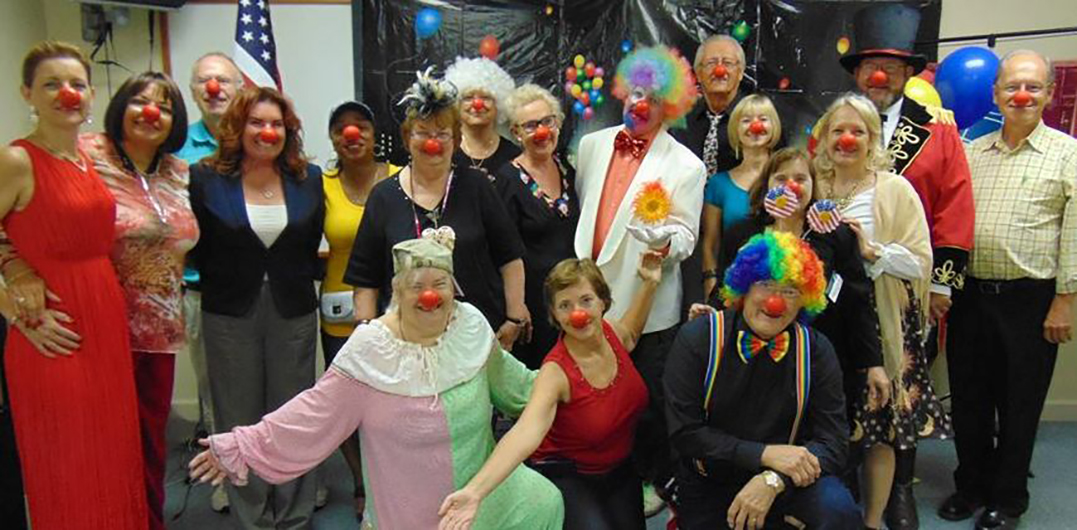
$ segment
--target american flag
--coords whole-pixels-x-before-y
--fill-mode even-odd
[[[764,207],[767,212],[775,218],[784,218],[788,217],[794,213],[799,205],[799,201],[797,195],[790,189],[784,186],[779,186],[768,191],[764,199]]]
[[[277,65],[276,47],[270,14],[269,0],[239,0],[236,24],[234,59],[241,70],[247,84],[282,89],[281,77]]]
[[[807,216],[807,220],[810,228],[814,231],[821,234],[828,233],[836,229],[841,224],[841,216],[840,211],[834,201],[824,199],[815,202],[809,210]]]

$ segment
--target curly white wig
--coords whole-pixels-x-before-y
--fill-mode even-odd
[[[456,86],[460,99],[465,98],[471,91],[480,90],[488,93],[494,98],[498,111],[498,124],[504,126],[509,118],[504,109],[504,104],[516,86],[512,77],[493,61],[486,58],[469,58],[459,57],[447,69],[445,73],[445,79]]]

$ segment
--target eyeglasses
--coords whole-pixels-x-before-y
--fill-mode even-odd
[[[211,80],[216,80],[220,86],[226,86],[236,83],[231,79],[224,76],[200,76],[195,79],[195,85],[203,85]]]
[[[703,63],[704,68],[707,70],[711,70],[720,64],[724,66],[728,69],[736,68],[740,66],[740,62],[738,60],[726,58],[713,58]]]
[[[755,282],[751,287],[757,287],[764,290],[769,294],[776,294],[788,300],[793,301],[798,300],[801,295],[800,290],[794,287],[782,284],[772,280]]]
[[[447,131],[432,132],[430,131],[412,131],[411,137],[418,140],[423,141],[434,139],[441,142],[446,142],[452,140],[453,136],[451,132]]]
[[[904,72],[906,65],[902,64],[880,64],[869,62],[864,62],[859,66],[863,72],[870,75],[876,71],[881,70],[889,75],[895,75]]]
[[[549,115],[537,120],[531,120],[517,125],[528,134],[533,134],[539,126],[544,126],[551,129],[558,128],[557,117],[554,115]]]
[[[465,103],[470,103],[477,99],[480,99],[487,103],[491,103],[495,99],[491,96],[480,94],[470,94],[472,95],[465,96],[461,98],[461,101]]]

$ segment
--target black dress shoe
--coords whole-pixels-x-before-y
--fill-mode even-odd
[[[919,524],[916,503],[911,484],[894,484],[892,489],[891,494],[885,513],[886,526],[892,530],[919,530]]]
[[[956,492],[948,497],[940,507],[937,512],[940,518],[950,521],[961,521],[971,518],[974,514],[975,510],[979,508],[981,504],[959,492]]]
[[[975,527],[976,530],[1010,530],[1018,528],[1020,516],[1010,516],[996,509],[988,509],[983,512],[976,522]]]

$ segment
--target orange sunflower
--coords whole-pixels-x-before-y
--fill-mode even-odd
[[[660,182],[653,181],[645,184],[637,194],[633,202],[634,216],[640,221],[646,224],[660,224],[669,216],[671,205],[669,195]]]

